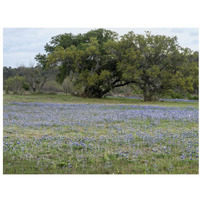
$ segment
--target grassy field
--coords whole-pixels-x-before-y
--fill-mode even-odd
[[[49,103],[63,103],[84,104],[124,104],[145,105],[152,105],[169,106],[173,107],[175,106],[184,107],[189,106],[198,107],[198,103],[196,102],[189,102],[179,101],[181,102],[175,101],[174,102],[168,101],[159,101],[145,102],[139,99],[135,99],[119,97],[108,97],[100,99],[96,98],[84,98],[68,95],[60,94],[35,94],[29,95],[31,94],[23,95],[8,95],[4,94],[4,105],[13,102],[19,102],[28,103],[32,102]]]
[[[136,99],[118,98],[109,97],[102,99],[92,99],[80,98],[68,95],[4,95],[4,141],[3,166],[4,174],[198,174],[199,164],[198,102],[145,102]]]

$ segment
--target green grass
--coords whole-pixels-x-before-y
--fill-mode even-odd
[[[175,107],[173,106],[182,107],[189,106],[198,107],[198,102],[171,102],[167,101],[161,102],[160,101],[144,102],[143,100],[137,99],[132,99],[120,97],[106,97],[101,99],[95,98],[86,98],[78,97],[70,95],[58,94],[53,95],[51,94],[37,94],[17,95],[10,95],[4,94],[3,100],[5,105],[6,104],[13,102],[22,102],[27,103],[31,102],[50,103],[71,103],[78,104],[76,103],[99,104],[124,104],[145,105],[153,105],[164,106]]]

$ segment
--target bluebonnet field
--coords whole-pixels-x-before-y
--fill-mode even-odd
[[[163,174],[197,174],[199,166],[198,117],[199,115],[198,108],[193,106],[175,107],[171,107],[150,105],[117,105],[95,104],[67,104],[45,103],[16,103],[4,104],[4,137],[3,141],[4,173],[30,174],[47,174],[52,173],[57,174],[61,173],[70,174]]]

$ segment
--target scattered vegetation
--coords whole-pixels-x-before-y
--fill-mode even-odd
[[[5,95],[4,102],[4,163],[4,174],[103,174],[198,174],[199,164],[198,120],[198,103],[189,101],[185,102],[160,102],[159,107],[155,102],[150,105],[146,102],[136,99],[114,98],[108,98],[111,104],[105,104],[103,99],[97,99],[99,104],[92,104],[89,100],[86,104],[86,101],[91,99],[80,98],[76,101],[70,101],[66,104],[58,103],[67,98],[63,95],[24,95],[24,99],[26,103],[20,103],[21,99],[16,99],[22,95]],[[34,96],[42,101],[50,102],[52,96],[51,102],[57,103],[28,103],[35,101]],[[112,104],[118,102],[126,102],[126,100],[136,104]],[[77,97],[68,96],[69,98],[77,98]],[[78,104],[82,100],[84,104]],[[15,99],[15,103],[10,103]]]

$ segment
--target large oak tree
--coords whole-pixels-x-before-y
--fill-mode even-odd
[[[137,35],[131,32],[123,36],[120,42],[121,56],[118,63],[118,70],[122,71],[123,75],[123,79],[134,83],[143,91],[144,101],[152,100],[156,98],[168,89],[172,89],[176,83],[173,82],[174,79],[179,71],[181,67],[186,68],[190,65],[187,59],[188,50],[179,46],[178,42],[176,37],[170,37],[162,35],[151,35],[150,31],[143,35]]]
[[[118,45],[117,33],[108,30],[102,29],[94,30],[82,35],[80,34],[76,36],[69,34],[60,35],[53,37],[51,42],[45,46],[45,50],[47,51],[47,55],[37,55],[36,58],[44,67],[49,68],[59,66],[60,71],[57,77],[57,79],[61,84],[67,76],[70,76],[76,88],[82,91],[82,96],[87,97],[96,97],[100,98],[104,95],[108,93],[111,89],[115,87],[119,87],[124,85],[124,81],[122,81],[122,72],[117,69],[117,59],[111,56],[110,57],[109,46]]]

